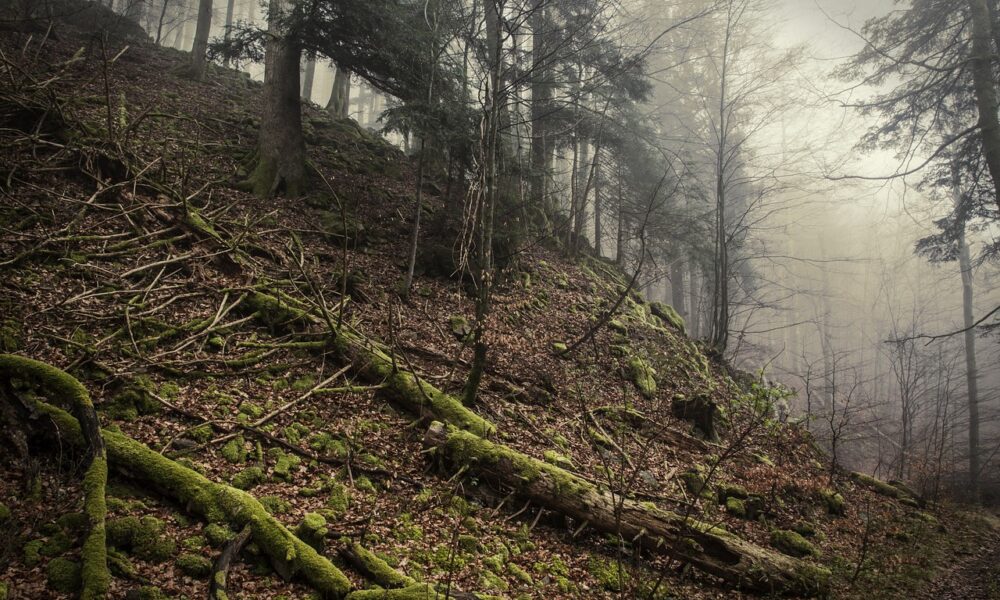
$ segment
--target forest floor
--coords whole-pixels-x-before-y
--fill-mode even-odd
[[[448,412],[398,401],[398,373],[415,373],[449,399],[461,392],[472,356],[467,333],[473,309],[467,282],[450,276],[463,193],[441,177],[432,177],[425,196],[421,262],[409,300],[398,295],[416,186],[411,159],[350,120],[335,120],[313,104],[302,107],[310,160],[317,173],[305,198],[259,200],[239,188],[256,141],[261,86],[234,70],[213,67],[203,84],[179,75],[187,55],[139,41],[107,41],[60,24],[51,36],[10,35],[0,38],[3,78],[0,84],[0,350],[65,368],[89,390],[105,430],[128,437],[209,480],[243,488],[290,531],[323,516],[322,556],[344,571],[353,590],[370,587],[369,575],[340,559],[349,542],[362,543],[398,571],[416,580],[502,598],[757,598],[770,594],[736,589],[723,579],[519,496],[518,489],[461,469],[449,469],[422,444],[430,417],[447,420]],[[911,598],[932,581],[943,586],[961,574],[934,578],[959,553],[983,546],[991,520],[942,507],[926,507],[901,489],[833,468],[804,426],[778,421],[772,405],[782,393],[715,360],[664,307],[632,292],[592,340],[567,357],[559,349],[584,335],[626,290],[629,275],[609,261],[586,255],[570,259],[554,239],[528,240],[504,268],[488,321],[490,360],[473,416],[496,426],[492,441],[648,510],[696,516],[700,533],[721,532],[763,556],[829,570],[832,598]],[[70,598],[81,558],[79,518],[83,492],[68,438],[49,429],[21,454],[12,425],[0,430],[0,592],[11,598]],[[127,534],[111,540],[116,563],[111,597],[204,598],[210,582],[204,566],[236,532],[214,523],[119,465],[108,482],[109,531],[142,526],[143,544]],[[308,581],[279,576],[259,545],[251,544],[229,572],[230,598],[311,598]],[[671,408],[689,397],[711,400],[725,425],[718,440],[706,440]],[[329,346],[346,329],[357,333],[372,356],[390,356],[393,372],[373,378],[369,364]],[[0,388],[0,401],[28,402],[46,390],[24,381]],[[251,306],[262,291],[310,318]],[[987,563],[967,563],[972,575]],[[32,428],[49,423],[32,414]]]
[[[967,546],[954,554],[948,567],[938,573],[916,597],[922,600],[963,600],[967,599],[988,600],[1000,600],[1000,519],[993,518],[994,526],[980,529]]]

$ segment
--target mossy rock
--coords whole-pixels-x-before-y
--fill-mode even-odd
[[[627,362],[628,367],[629,377],[641,395],[650,399],[654,398],[657,390],[657,386],[655,378],[656,372],[645,360],[637,356],[631,356]]]
[[[349,510],[351,502],[351,497],[350,490],[340,482],[334,481],[331,484],[330,495],[327,500],[327,507],[333,512],[335,517],[339,517]]]
[[[608,321],[608,327],[613,331],[622,335],[627,336],[628,334],[628,327],[621,321],[617,319],[612,319]]]
[[[4,524],[11,519],[12,513],[10,509],[4,504],[0,502],[0,525]]]
[[[805,538],[810,538],[819,537],[822,535],[813,523],[806,521],[801,521],[792,526],[792,530]]]
[[[575,465],[572,460],[568,457],[555,451],[547,450],[543,452],[543,457],[546,462],[561,468],[570,470],[575,469]]]
[[[285,452],[279,448],[273,448],[268,452],[268,456],[275,460],[273,471],[273,475],[277,478],[286,481],[291,481],[294,477],[296,471],[301,463],[301,459],[296,455]]]
[[[461,315],[453,315],[448,318],[449,327],[454,337],[460,342],[465,343],[469,341],[473,332],[473,327],[469,320],[465,317]]]
[[[920,508],[921,504],[917,497],[911,494],[905,486],[895,486],[875,478],[859,472],[852,472],[851,476],[854,480],[871,488],[877,493],[897,500],[906,505],[916,508]]]
[[[696,468],[689,469],[678,476],[689,493],[708,499],[714,499],[715,495],[707,483],[702,469]]]
[[[26,542],[22,548],[22,559],[25,565],[30,568],[37,566],[42,560],[41,551],[45,541],[41,539],[37,539]]]
[[[150,394],[153,387],[152,381],[141,377],[127,383],[107,402],[100,405],[102,410],[109,418],[121,420],[133,420],[141,416],[160,413],[162,409],[161,404]]]
[[[831,489],[821,489],[820,494],[821,498],[829,514],[839,516],[844,514],[845,510],[845,498],[838,492]]]
[[[628,588],[630,579],[630,574],[621,562],[596,557],[592,557],[588,563],[588,571],[591,575],[599,584],[604,589],[610,592],[618,593],[623,592]]]
[[[198,550],[207,546],[208,541],[205,535],[195,535],[184,538],[181,542],[181,547],[187,550],[192,551]]]
[[[274,495],[262,496],[258,499],[260,503],[265,509],[269,513],[273,515],[282,514],[289,512],[291,508],[291,503],[280,496]]]
[[[245,462],[247,457],[247,452],[245,444],[245,440],[242,435],[239,435],[230,440],[221,448],[220,452],[225,460],[231,463],[236,464]]]
[[[232,486],[238,489],[245,490],[250,490],[257,485],[266,481],[266,473],[259,467],[255,466],[251,466],[237,473],[232,479]]]
[[[566,344],[562,342],[555,342],[551,345],[553,354],[560,355],[566,352],[568,348]]]
[[[323,552],[325,539],[329,531],[326,520],[323,516],[317,513],[307,513],[296,528],[295,533],[301,540],[312,547],[318,552]]]
[[[659,302],[652,302],[650,308],[652,314],[682,333],[685,333],[685,323],[683,319],[672,306]]]
[[[67,594],[73,594],[79,591],[82,585],[82,569],[80,563],[64,558],[56,558],[49,562],[46,568],[46,580],[48,587],[55,591]]]
[[[202,578],[206,577],[212,573],[212,562],[208,559],[198,554],[184,553],[177,558],[176,565],[181,572],[193,578]]]
[[[163,535],[166,526],[161,520],[151,516],[140,517],[128,516],[108,521],[107,526],[107,539],[109,544],[121,549],[129,550],[138,558],[156,563],[165,561],[176,552],[176,545],[173,539]]]
[[[790,530],[776,530],[771,533],[770,544],[783,553],[796,557],[819,557],[821,552],[800,534]]]
[[[737,517],[744,518],[747,516],[747,512],[744,501],[736,497],[731,496],[726,498],[725,505],[726,512]]]
[[[730,483],[724,483],[717,486],[717,491],[720,504],[723,503],[729,498],[734,498],[742,500],[745,500],[749,495],[746,489],[742,485]]]
[[[134,590],[130,590],[126,595],[125,600],[170,600],[171,596],[161,590],[159,587],[146,585]]]

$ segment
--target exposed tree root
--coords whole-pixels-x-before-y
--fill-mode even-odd
[[[455,589],[445,591],[430,584],[422,584],[398,571],[376,555],[357,543],[349,543],[340,552],[341,556],[359,571],[365,578],[379,586],[379,588],[355,591],[348,595],[348,600],[396,599],[401,600],[441,600],[448,598],[459,600],[477,600],[484,596]]]
[[[250,526],[245,526],[239,534],[227,542],[214,564],[208,595],[209,600],[228,600],[227,581],[228,572],[232,562],[248,541],[252,532]]]
[[[252,495],[224,484],[216,483],[118,432],[102,430],[110,464],[123,474],[146,482],[159,492],[212,522],[226,522],[238,529],[249,527],[254,541],[271,560],[276,571],[285,579],[301,575],[323,598],[342,598],[350,589],[350,583],[343,573],[328,560],[298,538],[267,512]],[[70,414],[54,406],[38,401],[35,406],[53,419],[58,430],[70,442],[84,447],[85,443],[79,422]]]
[[[0,354],[0,378],[7,380],[17,380],[40,388],[48,395],[68,404],[75,415],[74,420],[83,445],[86,449],[88,465],[83,478],[84,512],[87,518],[88,532],[83,544],[82,555],[82,580],[81,597],[85,600],[95,600],[107,597],[111,577],[107,562],[105,521],[107,512],[105,492],[108,469],[106,450],[101,434],[98,418],[87,390],[73,377],[63,371],[45,363],[14,355]]]
[[[434,422],[427,431],[424,442],[454,467],[465,468],[500,486],[511,488],[531,502],[586,523],[600,531],[612,534],[690,564],[739,588],[765,592],[810,596],[826,593],[830,573],[825,569],[750,543],[719,528],[610,493],[571,473],[465,431]]]

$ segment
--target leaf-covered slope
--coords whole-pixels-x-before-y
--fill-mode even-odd
[[[422,447],[423,416],[391,394],[370,363],[375,351],[444,393],[460,393],[471,353],[461,338],[473,307],[460,281],[437,275],[451,271],[446,215],[462,200],[458,189],[438,181],[424,208],[441,229],[423,237],[422,272],[407,303],[396,296],[413,186],[412,168],[400,152],[348,121],[332,121],[316,107],[304,106],[310,155],[319,173],[307,198],[261,201],[237,189],[243,163],[253,152],[260,86],[233,71],[214,69],[201,85],[172,74],[184,55],[136,43],[106,66],[100,47],[64,28],[56,40],[3,39],[5,81],[0,91],[0,185],[2,350],[61,366],[86,384],[104,424],[216,480],[248,490],[291,531],[310,513],[325,517],[325,554],[336,558],[344,537],[359,542],[408,577],[502,597],[740,597],[726,584],[663,557],[517,498],[493,481],[443,471]],[[474,414],[497,428],[492,441],[577,474],[601,489],[711,524],[760,547],[801,555],[805,562],[833,569],[834,594],[849,598],[857,561],[866,561],[858,580],[879,572],[917,582],[932,567],[893,558],[917,547],[943,548],[934,518],[870,484],[830,470],[803,430],[775,422],[780,392],[748,381],[739,386],[673,323],[669,313],[631,294],[607,326],[569,355],[560,351],[582,336],[615,301],[627,279],[605,260],[566,261],[558,251],[531,243],[498,289],[489,323],[490,364]],[[73,564],[79,557],[80,484],[52,447],[31,443],[34,463],[4,452],[1,520],[15,542],[0,550],[0,576],[14,597],[47,598],[73,587]],[[119,541],[113,556],[112,598],[147,585],[169,596],[204,597],[209,579],[194,564],[214,557],[230,533],[126,478],[111,478],[108,531],[139,522],[164,544]],[[282,581],[256,546],[250,546],[227,579],[235,597],[307,597],[311,588],[302,580]],[[693,398],[717,406],[721,437],[707,442],[672,407]],[[330,344],[328,326],[342,322],[374,345],[368,357]],[[262,291],[280,300],[286,310],[261,310],[247,301]],[[26,396],[32,382],[15,381],[3,400]],[[360,569],[344,567],[353,587],[371,586]],[[290,326],[298,311],[311,314],[308,327]],[[2,443],[16,449],[17,433],[7,426]],[[124,45],[103,52],[109,61]]]

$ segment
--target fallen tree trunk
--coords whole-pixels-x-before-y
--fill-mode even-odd
[[[350,590],[350,582],[337,567],[293,534],[271,515],[252,495],[224,484],[216,483],[119,432],[102,430],[109,462],[113,467],[125,475],[148,483],[157,491],[211,522],[228,523],[238,529],[249,526],[253,540],[271,560],[277,572],[286,579],[300,574],[323,598],[343,598]],[[65,441],[80,446],[85,444],[79,422],[70,413],[38,400],[36,408],[50,417]]]
[[[424,444],[453,466],[467,468],[485,479],[514,490],[524,498],[544,507],[587,523],[599,531],[621,536],[627,540],[693,565],[703,571],[719,577],[739,588],[763,592],[810,596],[824,593],[828,588],[829,571],[811,564],[750,543],[721,529],[680,515],[616,496],[569,472],[464,431],[434,422],[425,434]]]
[[[88,392],[78,380],[65,372],[48,364],[23,357],[0,353],[0,380],[18,380],[40,390],[47,396],[68,404],[73,412],[82,443],[86,450],[86,469],[83,479],[84,507],[88,528],[81,552],[82,566],[82,584],[80,596],[83,600],[99,600],[107,597],[111,579],[107,561],[106,536],[106,487],[108,466],[105,447],[101,433],[98,418]]]
[[[355,374],[370,383],[384,384],[384,393],[404,408],[421,417],[430,415],[437,419],[485,437],[495,432],[495,426],[462,404],[460,400],[443,392],[420,378],[415,374],[400,367],[402,361],[394,360],[390,350],[372,342],[360,334],[352,331],[345,325],[331,333],[330,345],[350,363]],[[263,322],[273,329],[289,331],[312,325],[327,326],[323,319],[293,304],[288,300],[257,291],[249,294],[242,302],[245,309],[253,313]]]

